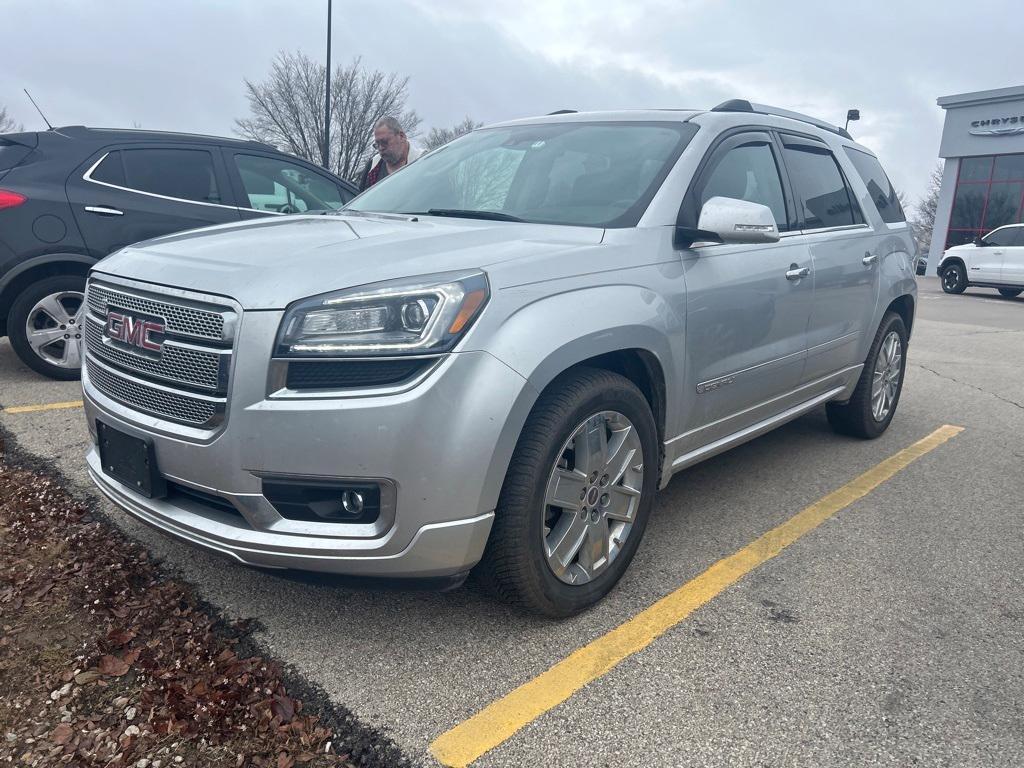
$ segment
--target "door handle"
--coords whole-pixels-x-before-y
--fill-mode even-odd
[[[869,266],[875,263],[878,259],[878,254],[871,254],[870,252],[866,252],[864,257],[862,259],[862,265]]]
[[[786,278],[791,281],[800,279],[809,275],[810,271],[810,267],[805,267],[799,268],[796,264],[792,264],[790,269],[786,273]]]
[[[1003,252],[1001,251],[995,251],[994,250],[993,255],[1003,255]]]
[[[124,215],[123,211],[107,206],[85,206],[85,211],[95,213],[101,215],[116,216],[120,216]]]

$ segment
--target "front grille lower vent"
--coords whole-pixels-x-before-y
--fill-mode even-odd
[[[426,359],[389,360],[371,361],[366,360],[352,361],[294,361],[289,363],[286,384],[289,389],[299,390],[312,389],[348,389],[392,385],[408,380],[435,363],[436,358]]]

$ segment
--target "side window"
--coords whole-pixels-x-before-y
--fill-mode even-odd
[[[998,230],[984,237],[983,242],[985,246],[1006,247],[1016,245],[1018,239],[1017,235],[1020,228],[1009,227]]]
[[[347,193],[343,195],[338,186],[331,181],[301,166],[275,158],[255,155],[235,154],[234,158],[250,208],[261,211],[284,213],[295,213],[316,210],[338,210],[352,197]]]
[[[185,200],[210,203],[220,203],[222,199],[218,187],[211,153],[205,150],[181,149],[126,149],[121,151],[124,166],[125,186],[137,190]]]
[[[762,204],[770,208],[780,231],[786,231],[788,222],[783,191],[778,168],[770,145],[760,141],[731,148],[719,160],[704,180],[698,200],[698,211],[708,199],[718,196],[743,200]]]
[[[120,151],[113,151],[106,155],[97,167],[95,167],[90,175],[90,179],[95,181],[125,187],[125,176]]]
[[[883,220],[887,223],[903,223],[906,219],[896,192],[877,159],[871,155],[846,146],[845,151],[868,190],[870,196]]]
[[[805,229],[813,229],[844,226],[862,223],[861,212],[855,207],[835,157],[827,148],[800,144],[787,144],[784,149],[785,161],[799,206],[801,206]]]

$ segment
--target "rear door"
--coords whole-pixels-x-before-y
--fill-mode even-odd
[[[1006,228],[1013,231],[1013,239],[1010,244],[1004,248],[1001,277],[1001,282],[1024,287],[1024,224],[1013,227]]]
[[[67,194],[77,221],[89,250],[100,257],[132,243],[184,230],[239,220],[239,215],[219,151],[215,146],[187,144],[153,145],[131,144],[104,148],[87,161],[67,180]]]
[[[236,150],[224,148],[224,157],[239,203],[242,218],[253,218],[267,215],[338,210],[354,196],[354,192],[334,178],[312,165],[298,160],[247,150]]]
[[[785,164],[793,190],[800,222],[800,234],[796,237],[811,252],[814,295],[808,328],[806,365],[802,377],[806,383],[818,381],[851,365],[859,363],[861,342],[867,332],[878,300],[882,254],[877,251],[884,236],[874,232],[867,224],[839,162],[829,147],[817,138],[780,132]],[[834,382],[824,380],[821,386],[830,388]]]

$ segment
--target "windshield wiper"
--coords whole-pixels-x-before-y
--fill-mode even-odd
[[[518,222],[523,222],[523,219],[512,215],[494,211],[431,208],[426,213],[421,215],[427,215],[460,218],[491,220],[499,221]]]

